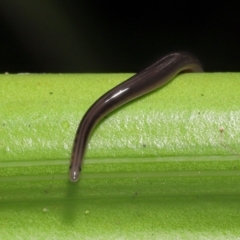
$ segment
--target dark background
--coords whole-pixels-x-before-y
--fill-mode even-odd
[[[108,1],[79,1],[70,0],[66,1],[26,0],[6,0],[0,2],[0,27],[1,31],[0,44],[0,73],[8,72],[12,73],[23,72],[47,72],[51,73],[84,72],[136,72],[149,65],[163,55],[173,51],[182,50],[191,52],[199,58],[203,65],[205,71],[211,72],[240,71],[240,6],[233,5],[229,2],[221,3],[217,0],[216,4],[198,1],[156,1],[155,4],[149,1],[128,2]]]

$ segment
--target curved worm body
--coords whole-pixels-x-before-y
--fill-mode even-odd
[[[203,70],[199,61],[191,54],[183,52],[178,52],[167,55],[159,60],[149,67],[133,76],[110,90],[98,99],[88,110],[83,117],[78,127],[73,145],[70,167],[70,180],[74,182],[78,181],[85,152],[90,135],[93,129],[104,116],[126,103],[138,97],[148,93],[164,85],[173,79],[178,74],[181,72],[202,72]]]

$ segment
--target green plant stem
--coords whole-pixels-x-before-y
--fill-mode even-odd
[[[0,228],[0,235],[5,239],[33,237],[37,239],[69,239],[75,237],[101,239],[133,238],[146,239],[173,238],[177,235],[184,239],[191,239],[205,236],[209,239],[226,236],[233,237],[240,235],[239,208],[240,152],[239,148],[240,140],[240,73],[204,73],[202,74],[182,74],[166,86],[123,106],[106,117],[96,128],[90,140],[83,169],[82,178],[78,184],[69,183],[67,174],[73,139],[76,129],[83,114],[96,99],[109,89],[128,78],[132,74],[48,74],[0,75],[0,82],[0,214],[0,219],[5,219]]]

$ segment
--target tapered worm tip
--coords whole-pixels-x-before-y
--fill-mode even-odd
[[[70,170],[69,175],[70,173],[70,181],[73,182],[77,182],[79,179],[79,171],[76,171]]]

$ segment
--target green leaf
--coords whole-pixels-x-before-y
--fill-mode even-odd
[[[117,239],[121,238],[154,239],[234,238],[240,235],[240,214],[238,210],[240,206],[240,148],[240,73],[203,73],[201,74],[181,74],[164,87],[125,105],[108,115],[95,129],[90,140],[81,178],[79,183],[70,183],[68,179],[68,169],[73,141],[76,129],[84,113],[99,96],[132,75],[130,74],[37,74],[0,75],[0,220],[0,239],[70,239],[74,238],[89,239]]]

